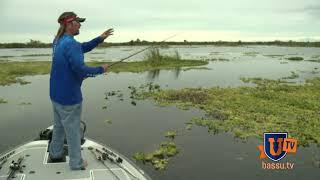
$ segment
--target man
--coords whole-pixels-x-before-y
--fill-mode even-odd
[[[90,51],[105,40],[109,36],[113,34],[113,29],[109,29],[101,34],[100,36],[86,43],[80,43],[75,40],[74,36],[78,35],[81,25],[80,23],[85,21],[85,18],[79,18],[74,12],[63,12],[58,19],[60,27],[53,43],[53,51],[52,64],[50,78],[50,97],[53,105],[54,119],[53,133],[51,142],[49,148],[49,154],[52,161],[55,161],[61,159],[63,155],[63,147],[65,136],[68,144],[69,165],[72,170],[84,170],[88,163],[82,159],[81,152],[80,122],[82,109],[82,100],[81,85],[83,80],[88,77],[93,77],[99,74],[106,72],[108,68],[107,64],[97,67],[89,67],[84,64],[84,56],[83,54]]]

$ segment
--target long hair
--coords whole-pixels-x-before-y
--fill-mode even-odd
[[[58,19],[58,24],[59,22],[60,26],[55,37],[54,41],[56,41],[60,39],[61,37],[65,32],[66,28],[66,24],[60,22],[64,21],[62,20],[65,18],[69,16],[75,16],[77,15],[73,12],[65,12],[61,14]]]
[[[60,26],[55,37],[54,41],[55,41],[59,40],[61,36],[65,33],[66,26],[64,24],[60,24]]]

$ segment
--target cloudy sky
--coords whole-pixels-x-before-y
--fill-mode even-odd
[[[215,41],[219,40],[234,41],[253,41],[260,40],[264,41],[277,40],[320,40],[320,0],[89,0],[0,0],[0,16],[1,20],[0,37],[0,42],[26,42],[32,39],[39,40],[45,42],[51,42],[59,26],[57,19],[60,14],[65,11],[74,11],[78,16],[86,18],[86,22],[83,23],[77,38],[80,42],[93,38],[100,34],[105,30],[111,27],[115,30],[114,35],[107,40],[111,42],[125,42],[138,38],[142,40],[155,41],[160,41],[173,34],[178,33],[180,34],[170,41],[180,41],[184,40],[193,41]]]

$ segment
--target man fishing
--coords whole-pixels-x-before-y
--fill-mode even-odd
[[[80,18],[73,12],[64,12],[59,16],[58,21],[60,26],[53,42],[53,47],[52,62],[50,78],[50,96],[53,106],[54,122],[52,139],[49,148],[49,155],[52,162],[61,160],[63,156],[63,147],[65,136],[68,144],[69,165],[72,170],[84,170],[88,163],[82,159],[81,150],[80,122],[82,109],[82,100],[81,85],[83,80],[88,77],[93,77],[97,75],[102,74],[108,70],[108,64],[96,67],[89,67],[84,64],[84,53],[89,52],[108,37],[113,34],[113,29],[109,29],[101,34],[101,35],[88,42],[82,43],[77,42],[74,38],[74,36],[78,35],[81,23],[85,21],[85,18]]]

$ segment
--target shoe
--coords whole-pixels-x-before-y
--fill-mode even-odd
[[[51,158],[50,155],[49,155],[47,163],[57,163],[66,162],[66,158],[65,157],[57,158]]]

